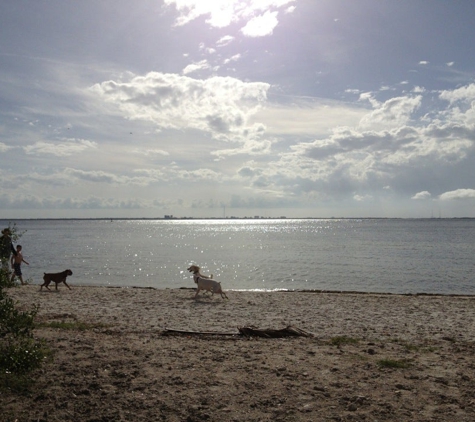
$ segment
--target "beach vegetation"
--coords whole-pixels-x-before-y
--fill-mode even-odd
[[[343,345],[356,344],[360,341],[358,339],[346,336],[338,336],[330,339],[330,344],[339,347]]]
[[[384,368],[401,369],[409,368],[412,364],[409,360],[405,359],[395,360],[397,359],[382,359],[377,362],[377,364],[380,368]]]
[[[39,368],[42,362],[47,355],[48,351],[43,340],[38,340],[33,337],[33,331],[35,327],[35,320],[38,310],[36,306],[28,310],[19,310],[15,302],[8,296],[6,289],[9,285],[9,275],[7,269],[1,269],[0,274],[0,389],[7,390],[23,391],[30,382],[28,375],[35,369]],[[11,229],[13,239],[19,239],[14,225]]]
[[[437,350],[437,348],[432,346],[426,345],[418,345],[406,343],[404,343],[403,346],[406,350],[411,352],[428,353],[433,352]]]
[[[105,324],[97,323],[92,324],[78,321],[51,321],[53,322],[42,323],[38,325],[44,328],[49,328],[65,330],[69,330],[84,331],[91,330],[99,328],[105,328],[109,327]]]
[[[7,243],[1,243],[2,252],[1,257],[0,280],[0,288],[9,288],[14,287],[17,285],[14,280],[11,279],[8,269],[10,265],[10,261],[4,255],[4,248],[6,248],[7,257],[10,252],[10,241]],[[20,232],[15,224],[17,223],[9,224],[7,228],[10,233],[11,242],[17,242],[20,238],[26,231]]]
[[[407,352],[411,352],[428,353],[433,352],[437,350],[437,348],[428,344],[417,344],[409,343],[405,341],[401,340],[395,340],[394,342],[402,346]]]

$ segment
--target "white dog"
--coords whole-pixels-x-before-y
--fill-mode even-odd
[[[195,299],[201,290],[210,291],[214,296],[214,293],[219,293],[222,297],[228,299],[227,295],[222,289],[220,282],[218,282],[212,279],[213,275],[209,276],[205,276],[200,273],[200,267],[195,265],[191,265],[188,269],[188,271],[193,273],[193,279],[197,286],[197,290],[195,295]]]

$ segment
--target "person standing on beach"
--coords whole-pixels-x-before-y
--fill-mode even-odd
[[[17,245],[16,255],[12,255],[11,259],[11,263],[13,268],[13,272],[11,280],[13,283],[15,276],[18,276],[22,285],[26,285],[28,283],[25,283],[22,277],[21,266],[22,261],[28,265],[30,264],[28,262],[24,260],[21,250],[22,250],[22,246],[21,245]]]
[[[10,258],[11,254],[16,255],[17,253],[13,245],[11,237],[12,235],[10,228],[6,228],[1,231],[2,236],[0,238],[0,256],[2,269],[9,273],[9,266]]]

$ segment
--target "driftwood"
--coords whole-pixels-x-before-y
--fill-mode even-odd
[[[165,329],[162,333],[162,335],[206,335],[227,336],[235,336],[239,333],[214,332],[209,332],[191,331],[185,330],[169,329]]]
[[[296,327],[291,326],[287,326],[286,328],[275,330],[277,329],[258,329],[255,327],[248,326],[250,327],[237,327],[241,335],[249,337],[253,336],[269,338],[298,337],[296,336],[312,337],[312,334]]]
[[[238,327],[238,333],[218,332],[207,332],[193,331],[170,329],[165,329],[162,334],[165,335],[204,335],[227,336],[234,336],[238,335],[248,337],[280,338],[287,337],[295,337],[300,336],[309,337],[313,337],[313,334],[292,326],[288,326],[282,329],[259,329],[253,326],[247,326],[245,327]]]

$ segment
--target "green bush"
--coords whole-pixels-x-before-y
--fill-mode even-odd
[[[5,288],[11,286],[9,274],[6,270],[0,269],[0,387],[12,389],[12,386],[26,385],[27,381],[26,375],[40,366],[47,353],[47,351],[42,341],[33,339],[33,331],[35,327],[34,320],[38,311],[37,306],[28,311],[18,310],[14,301],[6,294]],[[14,238],[18,239],[18,235]]]
[[[359,340],[357,339],[345,336],[338,336],[330,339],[330,344],[339,347],[343,345],[355,344],[359,342]]]
[[[0,353],[0,369],[6,374],[10,373],[24,375],[39,367],[46,354],[43,344],[31,338],[20,338],[13,341],[7,341]]]
[[[388,359],[378,360],[377,365],[381,368],[389,368],[400,369],[409,368],[413,364],[408,360],[405,359],[399,360]]]
[[[11,280],[11,276],[9,274],[4,268],[0,268],[0,289],[7,288],[15,287],[16,286],[15,282]]]
[[[6,288],[13,287],[16,285],[14,281],[11,280],[11,273],[9,276],[10,263],[10,259],[5,257],[4,255],[8,255],[10,252],[10,241],[6,242],[2,235],[0,245],[0,256],[1,260],[0,275],[0,288]],[[11,242],[17,242],[25,232],[19,232],[15,222],[13,225],[10,222],[8,228],[10,230],[11,236]]]
[[[6,293],[3,288],[0,288],[0,339],[8,337],[30,337],[34,328],[34,319],[38,310],[35,306],[32,311],[28,312],[19,311],[15,306],[14,302]]]

